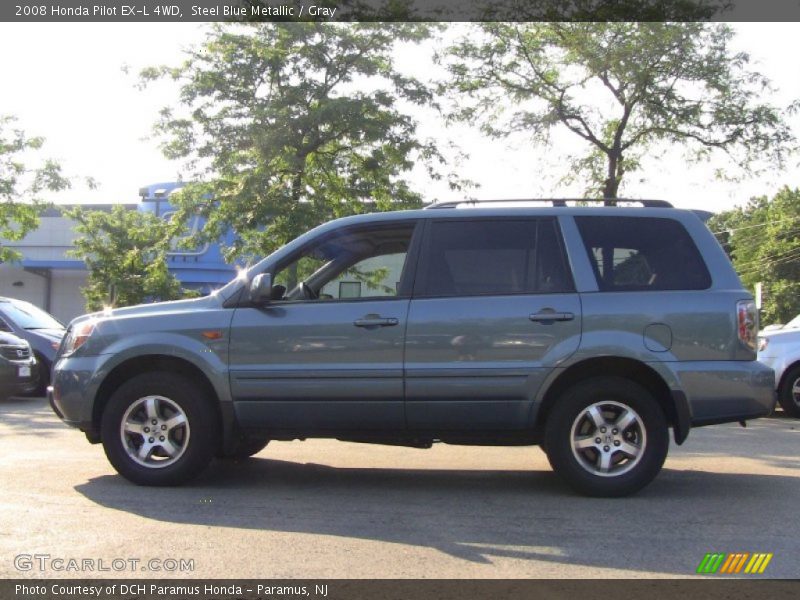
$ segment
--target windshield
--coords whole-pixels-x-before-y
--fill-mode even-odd
[[[798,315],[795,317],[786,324],[783,328],[785,329],[789,329],[800,328],[800,315]]]
[[[1,302],[0,307],[8,320],[12,321],[19,327],[23,329],[63,329],[64,325],[47,313],[32,304],[25,302]]]

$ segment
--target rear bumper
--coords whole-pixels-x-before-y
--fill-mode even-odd
[[[772,369],[761,363],[754,361],[698,361],[696,362],[678,362],[670,365],[677,380],[677,384],[686,396],[690,414],[691,427],[747,420],[766,416],[772,413],[776,400],[774,388],[774,373]]]

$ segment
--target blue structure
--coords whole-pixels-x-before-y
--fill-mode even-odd
[[[179,240],[175,240],[172,251],[168,253],[168,268],[181,282],[184,287],[197,290],[203,294],[207,294],[228,282],[236,275],[236,267],[224,261],[219,244],[205,244],[199,247],[188,249],[177,248]],[[140,188],[139,193],[142,203],[138,206],[138,210],[151,213],[168,220],[176,210],[169,202],[169,196],[185,184],[174,182],[163,182]],[[188,223],[189,235],[199,230],[203,224],[201,217],[196,217]],[[229,235],[225,241],[231,242]]]
[[[0,240],[2,244],[16,249],[23,257],[19,263],[0,264],[0,296],[7,296],[31,302],[65,322],[85,312],[85,304],[81,289],[85,286],[88,272],[83,261],[66,254],[74,245],[74,222],[64,216],[57,207],[48,210],[42,215],[39,228],[19,241]],[[214,243],[191,249],[181,249],[176,239],[168,256],[168,267],[185,288],[196,290],[202,294],[207,294],[227,283],[236,276],[237,270],[235,265],[225,263],[219,245]],[[141,203],[121,204],[128,209],[153,213],[162,218],[168,218],[176,211],[169,201],[169,195],[184,185],[174,182],[154,183],[140,189]],[[86,208],[109,211],[120,204],[95,205]],[[199,229],[204,222],[198,218],[189,223],[190,233]],[[233,237],[231,233],[224,241],[231,242]]]

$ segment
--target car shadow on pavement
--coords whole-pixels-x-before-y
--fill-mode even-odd
[[[55,417],[45,398],[41,397],[34,397],[12,396],[0,402],[0,424],[12,428],[14,435],[51,436],[54,430],[63,430],[66,426]]]
[[[447,470],[364,468],[337,468],[324,465],[257,458],[232,464],[216,463],[195,483],[179,488],[146,488],[134,486],[118,476],[99,476],[74,488],[97,505],[159,521],[217,527],[336,536],[434,548],[455,558],[476,563],[491,563],[498,557],[604,568],[637,570],[683,576],[692,574],[705,551],[781,551],[768,545],[786,536],[785,523],[795,521],[795,512],[787,503],[775,504],[775,498],[798,497],[800,479],[789,476],[720,473],[666,468],[653,483],[636,496],[618,499],[586,498],[574,495],[551,471]],[[656,543],[663,549],[648,555],[648,548]],[[772,576],[791,576],[774,570]],[[663,547],[671,548],[665,560]]]

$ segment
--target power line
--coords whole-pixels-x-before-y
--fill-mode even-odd
[[[752,264],[759,263],[771,262],[772,260],[777,259],[794,252],[800,250],[800,246],[796,246],[788,250],[776,254],[760,256],[753,259],[745,262],[741,262],[736,265],[739,268],[745,267]]]
[[[783,258],[779,258],[775,260],[770,260],[764,261],[759,265],[755,265],[751,267],[737,270],[740,274],[748,274],[757,272],[763,268],[770,267],[774,267],[778,265],[786,264],[800,259],[800,247],[796,249],[796,254],[789,256],[784,256]]]
[[[720,230],[716,231],[712,231],[713,234],[731,233],[744,230],[761,227],[765,227],[774,224],[793,221],[800,220],[800,215],[798,217],[783,219],[777,221],[773,221],[740,227],[734,228],[727,228]]]

